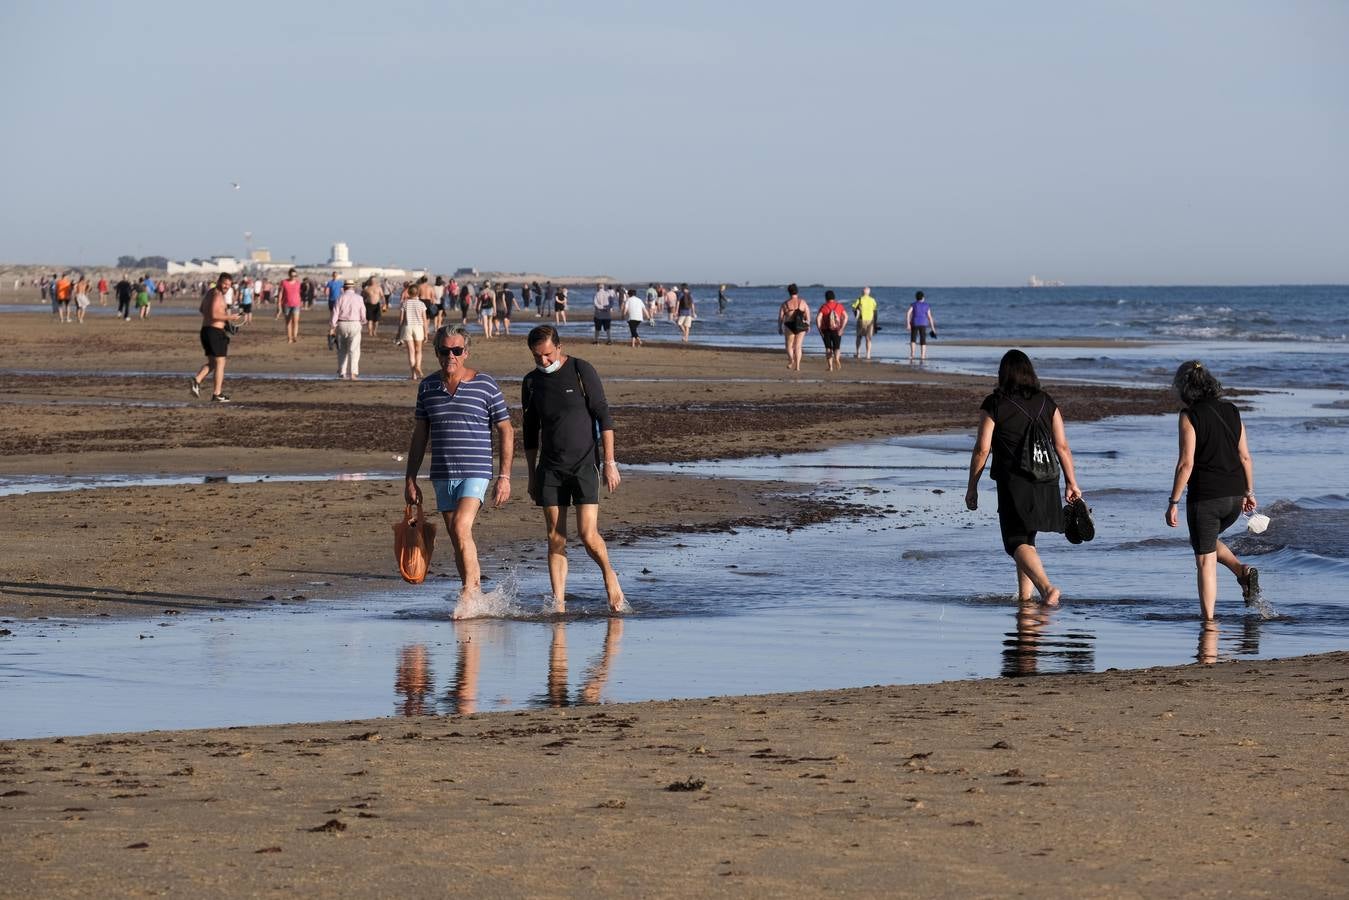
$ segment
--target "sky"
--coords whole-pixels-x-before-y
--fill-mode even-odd
[[[183,2],[10,0],[0,5],[0,107],[8,131],[0,148],[0,261],[109,265],[120,255],[243,255],[245,231],[281,261],[322,262],[339,239],[365,264],[727,282],[971,285],[1021,284],[1031,275],[1078,284],[1349,283],[1349,1],[1213,0],[1106,2],[607,2]]]

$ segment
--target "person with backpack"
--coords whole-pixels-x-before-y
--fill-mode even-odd
[[[1054,400],[1042,390],[1032,363],[1023,351],[1012,349],[1003,354],[999,367],[997,388],[982,403],[965,500],[968,510],[978,509],[978,481],[991,451],[993,460],[990,474],[997,486],[999,524],[1005,552],[1015,560],[1018,586],[1018,603],[1032,602],[1034,589],[1047,607],[1059,604],[1061,592],[1047,577],[1034,540],[1040,531],[1064,532],[1065,511],[1059,500],[1060,468],[1065,482],[1063,497],[1075,516],[1086,512],[1061,414]]]
[[[1213,621],[1218,591],[1217,564],[1221,563],[1234,574],[1248,606],[1256,601],[1260,591],[1257,568],[1243,564],[1218,537],[1243,513],[1253,513],[1257,505],[1253,487],[1253,466],[1247,443],[1246,430],[1236,406],[1222,398],[1223,389],[1217,378],[1198,360],[1184,362],[1174,375],[1173,386],[1185,409],[1179,414],[1179,453],[1165,517],[1168,527],[1177,527],[1181,491],[1185,491],[1186,520],[1197,569],[1198,591],[1203,621]]]
[[[810,310],[808,304],[801,298],[796,283],[787,286],[788,298],[781,306],[779,311],[778,326],[779,335],[785,335],[785,347],[788,358],[787,369],[800,372],[805,334],[810,330]]]
[[[564,353],[557,329],[550,325],[538,325],[529,332],[526,341],[536,366],[522,378],[522,443],[525,455],[529,497],[543,510],[547,536],[549,573],[555,612],[564,613],[568,572],[567,549],[567,508],[575,508],[576,530],[589,556],[601,569],[610,611],[616,613],[628,610],[617,574],[610,563],[606,544],[598,529],[601,481],[611,495],[622,482],[615,457],[614,424],[599,376],[592,364]]]
[[[841,345],[842,337],[848,321],[848,314],[846,308],[836,300],[835,292],[828,289],[825,293],[825,301],[817,313],[816,326],[822,338],[825,350],[828,371],[841,370]]]

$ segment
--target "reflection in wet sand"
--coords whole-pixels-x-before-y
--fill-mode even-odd
[[[1050,624],[1056,607],[1047,607],[1033,601],[1019,604],[1015,615],[1016,632],[1005,634],[1002,671],[1003,677],[1022,677],[1043,674],[1077,673],[1094,671],[1094,635],[1079,633],[1045,636],[1045,630]]]
[[[1242,628],[1240,635],[1233,635],[1226,658],[1245,655],[1253,656],[1259,654],[1262,619],[1255,615],[1247,615],[1241,620]],[[1220,650],[1221,631],[1217,621],[1201,622],[1195,660],[1202,664],[1214,664],[1225,657]]]
[[[602,702],[603,691],[608,682],[613,661],[618,655],[624,625],[622,617],[610,617],[607,624],[604,644],[600,653],[586,669],[583,684],[572,694],[569,690],[568,663],[565,622],[553,623],[549,655],[549,665],[546,690],[543,694],[531,698],[532,705],[555,707],[596,704]]]
[[[478,711],[482,647],[488,630],[496,623],[470,620],[456,623],[456,662],[452,682],[435,708],[428,707],[427,698],[434,690],[434,678],[425,644],[406,645],[399,651],[395,677],[395,691],[401,699],[396,705],[396,714],[410,716],[437,714],[470,715]],[[543,693],[530,697],[531,706],[556,707],[602,703],[614,661],[619,653],[624,624],[622,618],[614,617],[608,620],[602,649],[586,668],[581,685],[574,692],[570,689],[566,622],[552,623],[545,688]]]
[[[433,687],[433,674],[429,665],[429,657],[425,645],[415,644],[400,649],[395,680],[395,693],[403,699],[395,704],[395,714],[405,716],[417,716],[430,714],[431,710],[427,710],[426,699]]]

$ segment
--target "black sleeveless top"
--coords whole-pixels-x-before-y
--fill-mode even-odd
[[[1038,415],[1046,430],[1052,432],[1053,413],[1058,409],[1055,401],[1045,392],[1036,392],[1026,399],[1019,396],[1010,399],[998,390],[986,397],[979,408],[990,415],[995,424],[992,440],[992,463],[989,476],[996,481],[1019,475],[1016,462],[1024,436],[1030,425],[1030,420],[1026,415],[1033,417]]]
[[[1203,400],[1195,403],[1184,411],[1196,433],[1194,464],[1188,483],[1188,499],[1192,501],[1241,496],[1246,492],[1245,476],[1237,449],[1242,426],[1239,412],[1232,403],[1222,400]]]

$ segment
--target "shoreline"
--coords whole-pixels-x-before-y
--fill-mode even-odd
[[[315,335],[289,346],[274,321],[263,319],[240,339],[225,382],[236,400],[224,409],[190,399],[185,376],[198,365],[194,320],[163,317],[129,327],[100,323],[80,332],[80,347],[113,367],[103,372],[0,376],[0,475],[68,477],[90,474],[400,472],[411,428],[412,382],[403,380],[359,381],[259,377],[229,381],[230,372],[322,374],[330,364]],[[325,572],[326,592],[346,595],[396,578],[388,528],[403,510],[398,480],[334,481],[109,489],[0,497],[15,537],[0,549],[0,615],[33,616],[155,611],[155,604],[132,602],[145,595],[234,603],[290,593],[305,571]],[[576,342],[567,346],[599,368],[616,418],[619,465],[741,458],[798,452],[901,435],[971,429],[992,379],[913,371],[905,366],[877,363],[852,366],[838,379],[820,372],[786,373],[770,351],[675,345],[632,348]],[[628,483],[601,504],[601,529],[614,540],[702,529],[786,527],[864,513],[846,496],[825,498],[800,485],[713,480],[673,474],[629,473]],[[1054,385],[1053,390],[1071,422],[1116,415],[1171,412],[1172,403],[1158,392],[1099,385]],[[518,492],[506,508],[482,512],[477,530],[489,569],[500,555],[537,550],[543,538],[537,510]],[[6,318],[13,327],[0,349],[0,370],[47,368],[78,326],[54,326],[46,315]],[[514,338],[472,343],[476,366],[511,377],[528,370],[529,356]],[[406,364],[405,354],[382,339],[371,342],[362,362],[370,375],[397,376]],[[518,422],[518,387],[507,381],[502,385]],[[442,544],[432,572],[454,569]],[[861,370],[867,381],[847,380]]]
[[[340,871],[345,894],[383,896],[391,879],[413,893],[440,891],[448,878],[462,891],[555,896],[617,892],[672,896],[719,894],[1003,895],[1030,889],[1047,896],[1228,895],[1334,895],[1348,867],[1343,696],[1349,681],[1349,653],[1065,675],[461,715],[0,741],[0,824],[15,881],[46,897],[84,896],[93,882],[114,893],[318,891]]]

